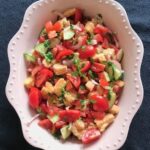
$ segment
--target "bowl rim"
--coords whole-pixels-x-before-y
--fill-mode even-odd
[[[131,117],[127,118],[126,122],[128,125],[126,126],[124,131],[120,131],[122,132],[122,139],[119,144],[114,143],[109,149],[118,149],[123,146],[123,145],[125,142],[129,131],[129,127],[131,124],[133,118],[142,104],[144,92],[140,74],[141,66],[143,58],[144,52],[144,47],[142,42],[140,38],[137,34],[133,29],[130,24],[128,16],[125,9],[124,8],[120,3],[114,0],[99,0],[99,3],[106,3],[104,4],[110,3],[115,6],[116,6],[119,11],[121,12],[120,15],[125,19],[126,23],[126,27],[130,33],[135,38],[132,40],[136,40],[136,45],[139,50],[137,51],[138,59],[138,65],[137,67],[137,62],[135,62],[135,66],[139,71],[135,72],[134,76],[137,84],[135,85],[138,93],[140,97],[137,99],[139,100],[134,103],[137,105],[132,105],[132,112],[130,112],[129,116]],[[19,112],[19,108],[15,104],[15,100],[13,99],[13,95],[11,89],[12,89],[14,85],[12,84],[13,78],[13,71],[15,68],[13,64],[12,65],[11,57],[13,57],[11,51],[13,46],[16,46],[20,35],[23,36],[23,32],[27,27],[26,22],[28,22],[29,21],[28,16],[32,15],[30,13],[32,9],[36,9],[36,5],[40,5],[45,2],[46,3],[53,2],[57,0],[38,0],[30,5],[25,12],[25,13],[21,26],[18,31],[9,42],[7,50],[10,67],[10,72],[6,86],[5,92],[8,100],[9,102],[15,110],[16,111],[21,123],[21,127],[23,132],[23,135],[27,142],[31,145],[38,148],[43,148],[43,146],[41,145],[39,145],[29,138],[26,131],[26,127],[27,127],[22,120],[21,116]],[[49,148],[45,148],[43,149],[47,149]],[[138,88],[137,86],[138,84]]]

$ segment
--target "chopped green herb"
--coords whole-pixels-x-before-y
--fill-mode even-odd
[[[56,130],[53,134],[54,137],[58,139],[60,139],[61,135],[60,130]]]
[[[72,30],[74,30],[74,27],[71,23],[70,28]]]
[[[91,70],[89,70],[88,73],[92,79],[95,79],[97,76],[98,75]]]
[[[49,48],[50,46],[50,41],[48,40],[47,39],[44,43],[45,48]]]
[[[94,100],[90,100],[90,103],[95,104],[97,102]]]
[[[43,28],[40,33],[40,36],[45,36],[47,33],[45,28]]]
[[[45,54],[45,58],[48,63],[50,63],[53,59],[53,54],[51,52],[47,52],[49,53]]]
[[[84,85],[80,85],[80,89],[82,90],[86,89]]]
[[[83,52],[86,48],[86,46],[84,45],[82,46],[81,47],[81,48]]]
[[[94,63],[94,59],[92,58],[90,58],[90,62],[93,64]]]
[[[72,72],[72,75],[77,77],[78,75],[79,77],[79,73],[77,71],[73,71],[75,72]]]
[[[92,45],[92,39],[88,39],[87,42],[88,45]]]

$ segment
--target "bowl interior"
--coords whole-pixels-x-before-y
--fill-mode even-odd
[[[137,48],[135,44],[131,39],[130,35],[126,32],[125,25],[123,22],[123,18],[120,14],[121,12],[114,6],[109,3],[107,4],[103,2],[99,3],[98,1],[84,0],[83,1],[79,0],[74,1],[72,0],[57,0],[53,2],[49,1],[47,3],[37,2],[36,8],[34,11],[30,6],[29,10],[29,14],[28,12],[25,17],[30,19],[28,23],[26,23],[27,27],[24,32],[24,36],[22,36],[17,44],[15,56],[18,58],[17,66],[18,70],[17,79],[16,85],[15,85],[19,92],[16,91],[17,100],[20,108],[26,116],[26,121],[28,121],[35,115],[33,111],[29,108],[28,103],[28,97],[23,85],[24,80],[26,77],[26,69],[23,57],[23,53],[27,50],[31,50],[33,48],[37,41],[38,36],[46,21],[50,20],[54,21],[56,18],[56,16],[50,12],[54,10],[62,11],[68,8],[75,7],[80,8],[84,10],[85,15],[90,16],[94,16],[99,13],[103,15],[104,21],[108,27],[117,33],[119,41],[121,46],[124,51],[123,68],[125,70],[125,74],[124,78],[126,85],[121,96],[119,104],[120,108],[120,112],[115,121],[106,131],[102,136],[102,138],[94,144],[88,146],[87,149],[93,148],[97,149],[101,145],[105,145],[109,143],[116,143],[116,138],[121,136],[122,124],[131,105],[133,105],[136,98],[136,94],[135,96],[136,91],[134,83],[134,75],[133,73],[136,55]],[[65,144],[56,139],[49,133],[41,128],[37,124],[37,119],[28,128],[31,137],[39,141],[45,145],[49,145],[50,148],[53,145],[55,145],[54,149],[62,148],[62,143],[64,149],[69,150],[69,149],[76,150],[80,148],[85,148],[74,140],[66,142],[68,144]],[[38,5],[40,3],[43,5]]]

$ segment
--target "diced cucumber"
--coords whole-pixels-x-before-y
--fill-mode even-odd
[[[47,117],[53,124],[57,122],[59,120],[59,116],[57,115],[55,115],[52,117],[48,115]]]
[[[68,40],[72,38],[73,38],[73,37],[75,34],[76,33],[72,30],[70,29],[72,28],[68,27],[64,29],[63,36],[64,40]]]
[[[34,56],[30,53],[24,53],[24,57],[27,62],[29,62],[34,63],[36,60],[35,56]]]
[[[119,80],[122,76],[123,75],[122,71],[118,69],[118,68],[114,66],[114,78],[115,80]]]
[[[112,65],[108,67],[108,71],[109,77],[111,81],[114,79],[114,69]]]
[[[116,56],[118,61],[121,62],[124,54],[122,49],[120,49],[117,54]]]
[[[49,47],[50,49],[50,42],[51,41],[47,40],[43,43],[39,43],[41,44],[36,45],[35,50],[39,52],[42,56],[44,56],[48,49]]]
[[[114,104],[116,100],[116,96],[117,98],[115,91],[114,93],[111,89],[108,94],[109,104],[109,108],[111,108]]]
[[[62,139],[66,140],[71,134],[71,125],[67,125],[62,128],[61,128],[60,132],[61,130]]]

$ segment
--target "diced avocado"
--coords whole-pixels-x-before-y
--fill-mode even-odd
[[[116,100],[116,96],[117,98],[115,91],[114,93],[111,89],[108,94],[109,104],[110,109],[114,104]]]
[[[34,56],[30,53],[24,53],[24,57],[27,62],[29,62],[34,63],[36,60],[35,56]]]
[[[48,115],[47,117],[53,124],[57,122],[59,120],[59,116],[57,115],[55,115],[52,117]]]
[[[39,52],[42,56],[44,56],[48,49],[49,47],[50,49],[50,42],[51,41],[47,40],[43,43],[39,43],[41,44],[36,45],[35,50]]]
[[[116,67],[114,65],[114,78],[115,80],[119,80],[122,76],[123,75],[121,70],[120,70]]]
[[[110,80],[110,78],[107,72],[104,72],[105,79],[109,82]]]
[[[64,40],[68,40],[72,38],[73,38],[73,37],[75,34],[76,33],[72,30],[70,29],[72,28],[68,27],[64,29],[63,36]]]
[[[24,81],[24,86],[29,89],[30,88],[33,86],[34,86],[34,81],[33,77],[29,77],[25,79],[27,80]]]
[[[71,134],[71,125],[67,125],[62,128],[61,128],[60,132],[61,130],[62,139],[66,140]]]
[[[116,56],[118,61],[121,62],[124,54],[122,49],[120,49],[117,54]]]

